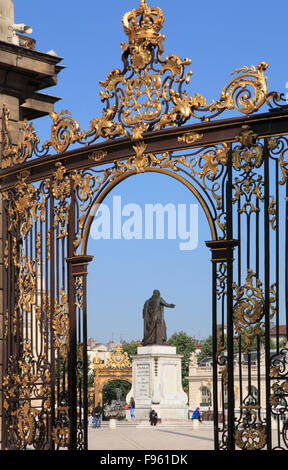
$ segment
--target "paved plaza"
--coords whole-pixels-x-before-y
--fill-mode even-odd
[[[119,450],[123,451],[128,450],[140,451],[153,450],[214,450],[213,427],[212,423],[200,423],[198,428],[193,426],[193,423],[189,421],[188,423],[179,425],[175,424],[166,425],[162,424],[153,427],[146,423],[129,423],[117,424],[115,429],[111,429],[108,423],[104,423],[101,428],[96,428],[89,427],[88,438],[89,450]]]

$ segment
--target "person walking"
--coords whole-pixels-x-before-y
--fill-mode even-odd
[[[93,413],[94,420],[95,426],[96,428],[100,428],[101,426],[102,406],[101,408],[100,402],[99,401],[97,407],[94,408]]]
[[[129,406],[130,412],[130,416],[131,420],[136,419],[135,416],[135,402],[133,397],[130,398]]]
[[[200,414],[200,409],[198,406],[194,411],[192,416],[192,420],[197,419],[198,419],[200,423],[202,421],[201,412]]]

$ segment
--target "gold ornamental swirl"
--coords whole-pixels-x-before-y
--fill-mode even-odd
[[[5,418],[10,425],[7,427],[8,431],[8,440],[12,445],[16,445],[18,449],[25,450],[29,444],[36,448],[40,445],[43,438],[43,431],[47,426],[47,417],[50,411],[51,383],[50,367],[44,353],[36,358],[33,354],[30,341],[26,341],[23,345],[22,355],[22,359],[17,361],[14,356],[9,357],[7,374],[3,379],[3,409],[5,414]]]
[[[235,444],[243,450],[258,450],[263,448],[266,444],[267,436],[266,431],[266,427],[261,424],[257,424],[241,429],[235,430]]]
[[[234,295],[233,320],[236,334],[235,339],[239,340],[242,336],[244,340],[244,348],[246,352],[250,352],[252,341],[257,336],[263,336],[265,324],[264,320],[264,309],[265,301],[263,291],[262,284],[252,269],[248,268],[247,273],[246,281],[243,286],[239,286],[235,283],[233,283]],[[275,313],[275,309],[274,305],[276,297],[275,288],[276,284],[273,284],[270,288],[270,319],[272,319]]]
[[[268,93],[266,71],[268,64],[262,60],[257,66],[244,66],[236,69],[232,75],[236,75],[222,88],[219,99],[213,100],[208,104],[206,98],[197,92],[192,97],[184,87],[189,84],[192,72],[185,69],[192,63],[190,59],[181,59],[177,54],[170,54],[163,58],[164,48],[163,43],[165,36],[160,32],[164,23],[163,11],[157,7],[149,7],[145,1],[141,0],[139,7],[126,13],[122,19],[124,30],[128,37],[128,44],[121,43],[122,52],[123,70],[115,67],[99,85],[104,88],[100,93],[101,100],[105,105],[101,116],[91,120],[88,129],[81,130],[79,123],[73,118],[67,110],[52,113],[51,138],[40,145],[40,141],[32,124],[25,121],[21,129],[21,136],[16,147],[11,144],[9,129],[9,111],[4,104],[2,111],[3,139],[2,169],[22,163],[34,156],[38,157],[47,155],[51,147],[58,153],[64,153],[71,144],[91,145],[98,139],[110,140],[128,136],[134,140],[141,139],[145,132],[183,125],[192,118],[208,121],[227,110],[236,110],[245,115],[253,114],[266,103],[272,108],[271,101],[275,104],[281,100],[281,93],[273,92]]]
[[[62,287],[61,292],[61,298],[59,302],[58,299],[55,299],[54,315],[52,321],[52,329],[54,333],[54,347],[60,350],[64,363],[68,357],[69,345],[69,314],[67,296],[65,291]]]

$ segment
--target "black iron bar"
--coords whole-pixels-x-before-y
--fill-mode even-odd
[[[271,423],[270,384],[270,233],[269,210],[270,195],[269,164],[269,152],[267,143],[267,139],[264,139],[264,147],[263,151],[264,159],[264,267],[265,271],[264,275],[265,291],[264,295],[265,299],[264,309],[265,313],[265,378],[266,400],[266,434],[267,450],[271,450],[272,445],[271,438],[272,437],[271,430]]]
[[[235,450],[235,408],[234,385],[234,336],[233,313],[233,247],[229,244],[227,247],[227,359],[228,363],[227,365],[228,387],[228,414],[227,423],[228,427],[227,450]],[[230,148],[227,164],[227,171],[228,177],[226,187],[226,208],[227,240],[233,240],[233,223],[232,200],[232,172],[233,168],[232,163],[232,157],[231,146]]]

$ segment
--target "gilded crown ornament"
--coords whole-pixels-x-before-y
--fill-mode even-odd
[[[141,2],[138,8],[124,14],[122,21],[124,29],[124,32],[128,35],[130,44],[148,40],[154,43],[164,37],[158,33],[162,29],[164,22],[164,16],[162,10],[158,7],[154,7],[150,8],[147,4],[145,0],[141,0]]]

